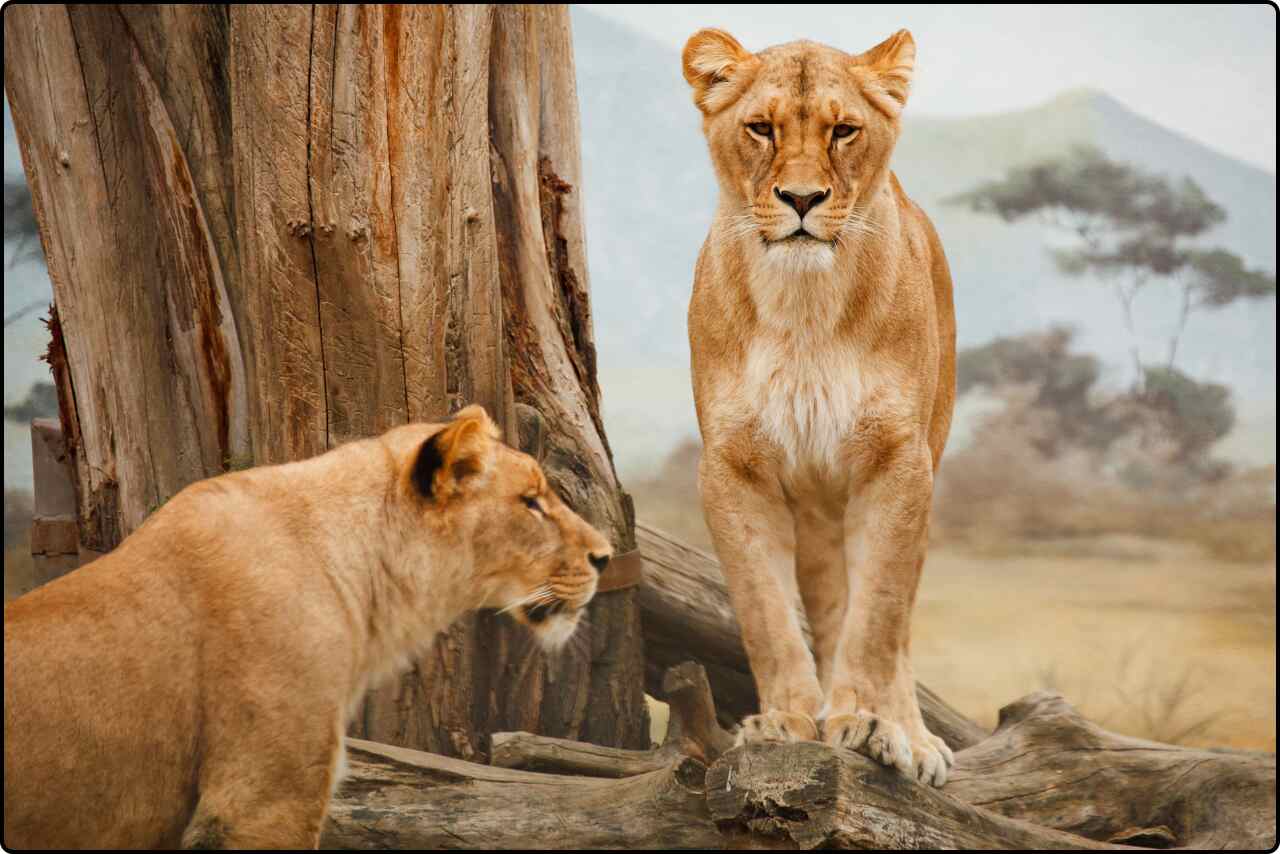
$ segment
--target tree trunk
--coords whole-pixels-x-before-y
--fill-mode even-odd
[[[105,553],[182,486],[233,468],[298,459],[408,421],[440,420],[469,402],[483,403],[513,442],[538,455],[555,487],[571,506],[608,535],[619,553],[634,550],[632,510],[617,480],[600,417],[579,193],[578,116],[567,9],[535,6],[97,6],[19,6],[5,12],[6,85],[55,294],[61,360],[55,359],[63,428],[75,470],[80,546]],[[578,647],[545,659],[520,627],[489,612],[464,618],[397,684],[372,694],[352,729],[367,737],[468,758],[486,754],[488,732],[517,729],[626,747],[649,746],[635,590],[599,594]]]

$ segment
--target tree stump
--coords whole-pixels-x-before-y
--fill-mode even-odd
[[[51,347],[63,432],[74,472],[78,543],[90,553],[108,551],[179,488],[229,469],[301,458],[408,421],[439,421],[468,403],[483,403],[512,442],[537,454],[558,493],[624,552],[634,551],[633,511],[617,479],[601,421],[581,214],[578,114],[567,10],[561,6],[96,6],[17,6],[5,14],[6,86],[55,295],[55,345]],[[354,721],[354,733],[457,756],[484,757],[488,732],[517,729],[638,749],[649,746],[635,590],[622,589],[597,596],[579,644],[558,658],[545,658],[522,628],[489,612],[464,618],[399,683],[373,693]]]

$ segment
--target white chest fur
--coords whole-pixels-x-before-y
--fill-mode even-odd
[[[864,391],[863,380],[852,348],[831,342],[815,342],[769,336],[749,343],[743,379],[743,396],[748,407],[755,415],[760,431],[783,450],[788,467],[809,465],[829,470],[835,464],[841,444],[854,429]]]
[[[787,468],[810,466],[829,471],[834,469],[841,445],[855,428],[868,380],[853,342],[840,335],[838,325],[851,288],[856,286],[852,272],[839,265],[821,271],[798,271],[767,263],[759,265],[748,278],[759,322],[747,346],[741,377],[740,399],[764,436],[782,448]]]

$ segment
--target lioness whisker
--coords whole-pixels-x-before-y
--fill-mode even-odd
[[[498,610],[498,614],[507,613],[523,606],[544,600],[550,596],[554,596],[549,589],[544,583],[529,593]]]

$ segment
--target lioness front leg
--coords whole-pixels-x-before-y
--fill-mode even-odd
[[[726,580],[760,698],[760,713],[744,718],[737,742],[817,740],[816,718],[822,699],[812,655],[805,643],[797,611],[793,522],[776,478],[757,471],[750,477],[714,449],[706,451],[700,464],[700,480],[705,516]]]
[[[943,786],[952,760],[951,750],[926,728],[920,713],[909,655],[910,622],[924,557],[932,489],[932,460],[922,440],[894,453],[850,503],[846,516],[846,556],[852,579],[849,604],[837,649],[822,736],[827,743],[855,749],[920,781]]]

